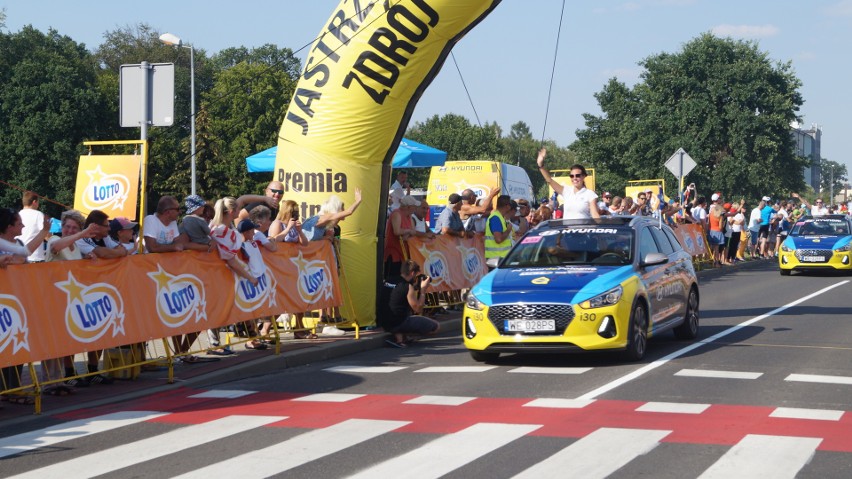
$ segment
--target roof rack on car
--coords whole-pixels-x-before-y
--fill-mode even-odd
[[[552,219],[547,221],[547,226],[552,227],[587,225],[628,225],[635,219],[643,217],[631,216],[606,216],[599,219],[590,218],[586,219]]]

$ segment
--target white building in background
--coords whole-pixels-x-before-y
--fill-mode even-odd
[[[813,188],[815,192],[820,193],[820,182],[821,138],[822,132],[818,125],[813,124],[810,129],[803,129],[801,125],[797,122],[791,122],[792,133],[796,147],[796,155],[805,157],[810,159],[810,166],[805,167],[804,172],[804,176],[805,182]]]

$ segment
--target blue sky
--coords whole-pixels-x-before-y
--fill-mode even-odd
[[[790,62],[803,84],[801,89],[805,102],[800,113],[804,126],[819,125],[823,130],[822,157],[845,164],[852,174],[852,130],[849,118],[852,111],[852,63],[848,54],[852,45],[852,0],[773,1],[691,0],[655,0],[567,2],[560,43],[546,135],[564,147],[575,139],[575,130],[583,127],[582,113],[600,113],[593,95],[613,75],[631,86],[639,77],[638,61],[661,52],[678,52],[684,43],[709,30],[718,35],[753,40],[775,61]],[[116,0],[0,0],[0,8],[5,8],[7,29],[13,33],[28,23],[43,31],[51,27],[94,50],[102,41],[104,32],[144,21],[160,31],[175,33],[187,43],[211,53],[233,46],[253,47],[268,43],[297,50],[311,43],[339,2],[335,0],[243,0],[237,4],[194,0],[132,2]],[[537,138],[541,137],[562,0],[505,0],[455,47],[454,53],[481,122],[497,122],[507,133],[513,122],[524,120]],[[435,114],[458,113],[476,123],[476,118],[451,58],[419,102],[412,121],[421,121]]]

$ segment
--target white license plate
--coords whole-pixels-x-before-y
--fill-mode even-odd
[[[825,256],[803,256],[802,259],[803,262],[824,262],[826,261]]]
[[[505,331],[510,332],[536,332],[555,331],[555,320],[505,320]]]

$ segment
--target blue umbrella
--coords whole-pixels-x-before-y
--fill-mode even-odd
[[[436,166],[440,166],[444,164],[446,160],[446,153],[440,150],[403,138],[398,148],[393,160],[393,168],[415,168]],[[259,172],[273,172],[277,150],[276,146],[247,157],[246,161],[248,172],[252,173]]]

